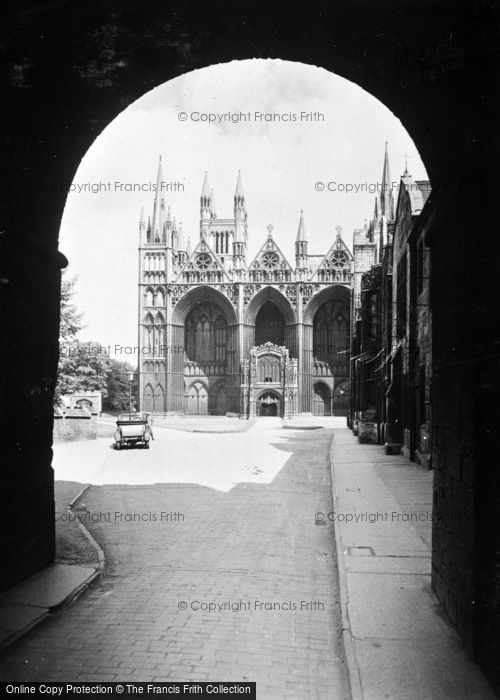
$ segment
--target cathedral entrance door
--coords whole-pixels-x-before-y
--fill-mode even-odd
[[[208,415],[208,396],[206,388],[203,384],[196,382],[190,389],[186,398],[187,403],[186,407],[186,411],[188,414],[199,415]]]
[[[313,406],[313,415],[318,416],[331,416],[331,395],[329,387],[322,382],[319,382],[314,385]]]
[[[281,398],[277,392],[269,391],[262,395],[261,395],[257,401],[257,415],[261,417],[276,417],[281,415],[280,406],[281,408]]]

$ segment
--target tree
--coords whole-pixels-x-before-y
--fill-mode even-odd
[[[127,362],[118,361],[110,357],[106,347],[95,341],[80,342],[77,337],[83,328],[82,320],[83,315],[73,302],[75,291],[76,278],[70,279],[63,278],[61,288],[61,311],[58,378],[55,393],[55,406],[61,408],[63,396],[85,391],[101,391],[103,398],[103,409],[109,411],[128,411],[130,386],[128,377],[130,372],[134,372],[134,368]],[[134,398],[136,393],[134,380],[132,384],[132,409],[136,408]]]
[[[136,391],[135,380],[135,369],[128,363],[110,358],[106,380],[107,395],[103,400],[103,410],[112,412],[121,411],[129,411],[130,402],[132,410],[135,410],[136,404],[135,399]],[[130,387],[129,376],[130,372],[134,373],[134,378]]]
[[[81,343],[77,338],[83,327],[82,321],[83,313],[79,312],[73,301],[75,290],[76,278],[68,279],[63,277],[61,287],[61,309],[58,378],[54,398],[55,406],[60,407],[62,403],[62,396],[80,391],[97,391],[106,392],[106,379],[109,366],[109,357],[105,350],[98,342],[87,342]]]
[[[106,395],[106,386],[110,360],[105,347],[91,341],[82,343],[76,340],[70,343],[61,344],[59,362],[56,395],[60,404],[62,400],[62,396],[83,391],[99,391]]]
[[[75,340],[83,327],[82,323],[83,313],[78,311],[76,305],[72,302],[75,292],[75,286],[77,278],[67,279],[63,276],[61,284],[60,328],[60,341],[70,342]]]

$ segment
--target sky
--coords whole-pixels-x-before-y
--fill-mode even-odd
[[[215,65],[185,74],[152,90],[125,109],[99,135],[82,160],[72,182],[61,225],[59,248],[70,261],[66,276],[77,277],[75,302],[84,315],[85,326],[79,338],[111,346],[111,355],[135,361],[114,350],[116,344],[125,348],[137,345],[138,224],[142,206],[146,218],[152,215],[158,160],[161,154],[166,203],[195,246],[199,238],[199,201],[205,170],[212,188],[219,218],[233,217],[233,197],[238,173],[241,169],[248,213],[250,261],[264,242],[269,224],[274,225],[273,236],[293,267],[294,245],[301,209],[309,236],[309,253],[325,254],[333,242],[339,225],[346,243],[352,250],[352,235],[373,213],[376,187],[381,181],[384,152],[387,140],[394,189],[408,162],[408,170],[415,179],[428,179],[415,145],[397,117],[377,99],[355,84],[315,66],[272,59],[254,59]]]

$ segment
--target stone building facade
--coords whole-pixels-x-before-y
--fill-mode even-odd
[[[430,467],[431,449],[432,321],[429,292],[430,270],[430,252],[426,240],[430,208],[425,206],[430,193],[430,182],[415,181],[406,170],[400,179],[396,207],[384,215],[378,215],[378,200],[374,216],[362,239],[360,231],[354,246],[354,255],[357,260],[359,240],[362,258],[366,260],[366,249],[371,249],[373,262],[369,269],[363,269],[360,274],[358,296],[354,298],[351,370],[352,387],[351,400],[351,415],[352,425],[360,440],[384,444],[387,454],[402,454]]]
[[[250,260],[248,254],[249,230],[247,208],[241,174],[237,178],[231,218],[221,218],[216,214],[214,196],[205,173],[200,200],[199,239],[193,242],[173,216],[161,193],[162,164],[160,159],[152,216],[147,219],[141,213],[139,253],[139,382],[139,404],[141,410],[161,414],[193,414],[289,417],[302,413],[320,415],[346,415],[348,408],[351,287],[353,278],[353,256],[337,228],[328,251],[320,255],[311,255],[304,217],[300,212],[295,244],[295,260],[291,265],[280,248],[269,225],[257,255]]]

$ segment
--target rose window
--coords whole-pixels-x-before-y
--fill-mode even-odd
[[[202,253],[197,256],[195,263],[198,270],[208,270],[210,266],[211,262],[211,256],[205,253]]]
[[[334,269],[338,270],[342,269],[346,266],[347,262],[347,255],[343,252],[334,252],[331,258],[331,265]]]
[[[278,265],[279,259],[275,252],[268,252],[263,255],[261,259],[261,264],[264,269],[269,270],[273,269]]]

